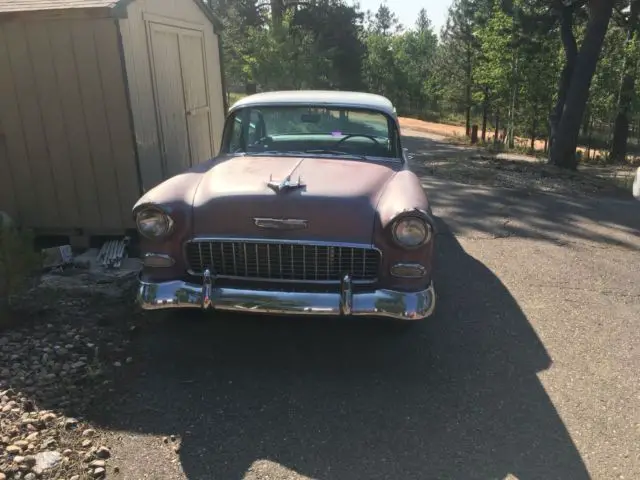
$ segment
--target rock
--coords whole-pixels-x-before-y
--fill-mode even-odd
[[[1,472],[0,473],[0,480],[5,480],[7,479],[6,474],[5,474]],[[77,479],[79,480],[79,478]]]
[[[116,367],[120,367],[122,366],[121,362],[117,361],[112,364]]]
[[[16,445],[10,445],[6,448],[6,452],[13,455],[17,455],[21,453],[22,453],[22,448]]]
[[[55,420],[58,417],[52,412],[46,412],[40,416],[41,420],[47,422]]]
[[[14,445],[16,445],[23,449],[27,446],[29,442],[25,440],[19,440],[14,442]]]
[[[82,432],[82,436],[86,437],[90,437],[95,435],[96,431],[93,429],[88,428],[90,429],[86,429]]]
[[[30,468],[31,468],[36,464],[36,460],[35,456],[31,455],[28,455],[24,457],[24,459],[23,463],[29,467]]]
[[[21,464],[25,461],[25,457],[20,455],[16,455],[13,460],[15,464]]]
[[[89,463],[89,467],[93,468],[104,467],[105,467],[106,464],[104,460],[93,460],[93,461]]]
[[[52,437],[48,437],[50,438],[45,439],[42,444],[43,448],[51,448],[56,446],[57,445],[57,441]]]
[[[24,439],[28,441],[33,441],[37,439],[39,435],[39,431],[35,431],[31,433]]]
[[[67,457],[73,454],[73,450],[69,449],[65,449],[63,452],[63,454],[66,458]]]
[[[36,480],[37,478],[36,474],[32,472],[28,472],[24,477],[24,480]]]
[[[100,446],[96,451],[95,453],[96,457],[100,458],[105,459],[109,458],[111,455],[110,451],[107,447],[103,446]]]
[[[33,470],[36,474],[41,475],[48,470],[54,468],[61,463],[63,457],[61,453],[57,451],[47,451],[43,452],[40,452],[35,455],[35,459],[36,461]]]
[[[83,440],[81,445],[82,445],[83,448],[87,448],[91,446],[92,442],[92,441],[88,439],[84,439],[86,440]]]
[[[66,418],[64,422],[64,428],[68,430],[70,430],[76,428],[79,422],[77,419],[73,418]]]
[[[80,476],[78,475],[74,475],[70,477],[69,480],[80,480]]]
[[[106,471],[105,468],[100,467],[98,468],[97,468],[92,472],[92,476],[95,478],[102,478],[106,475]]]

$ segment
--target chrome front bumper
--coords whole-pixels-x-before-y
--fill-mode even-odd
[[[431,315],[434,311],[436,298],[433,283],[425,290],[417,292],[403,292],[381,289],[369,292],[358,293],[353,291],[351,280],[348,275],[344,276],[338,291],[333,293],[297,292],[262,290],[252,290],[232,288],[216,287],[214,278],[206,271],[201,285],[177,280],[157,283],[145,281],[141,276],[137,299],[143,309],[150,310],[173,308],[192,308],[287,315],[354,316],[386,317],[401,320],[420,320]]]

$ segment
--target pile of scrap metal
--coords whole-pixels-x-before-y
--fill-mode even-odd
[[[120,268],[122,262],[127,256],[127,249],[130,239],[129,237],[125,237],[120,240],[109,240],[104,243],[98,254],[98,262],[104,267],[108,269],[115,269]]]
[[[70,245],[65,245],[54,247],[46,248],[42,250],[43,258],[43,268],[49,270],[64,270],[65,267],[72,265],[75,267],[92,269],[99,267],[111,270],[120,268],[124,259],[128,256],[127,250],[130,240],[129,236],[121,239],[106,241],[99,250],[95,249],[90,249],[82,254],[75,256]]]

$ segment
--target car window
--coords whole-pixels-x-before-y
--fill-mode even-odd
[[[235,116],[233,121],[229,138],[229,151],[231,152],[244,151],[244,138],[245,133],[244,128],[245,123],[241,116]],[[256,132],[256,125],[250,118],[246,132],[247,138],[249,143],[253,143],[258,140]]]
[[[281,106],[277,107],[254,107],[237,110],[228,121],[234,121],[227,151],[232,152],[261,153],[313,153],[335,155],[350,155],[398,158],[398,133],[393,121],[381,112],[361,109],[333,108],[310,106]],[[244,134],[245,121],[249,123],[249,127]]]

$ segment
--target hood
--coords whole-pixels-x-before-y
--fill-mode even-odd
[[[317,158],[250,156],[221,157],[204,176],[195,195],[193,204],[194,236],[235,236],[251,238],[260,237],[264,238],[361,243],[371,243],[377,202],[386,184],[395,173],[394,165],[378,164],[356,160]],[[255,218],[270,219],[296,219],[306,221],[306,228],[286,229],[269,226],[257,227]],[[270,179],[279,184],[288,177],[293,184],[300,180],[303,187],[278,192],[268,186]]]

